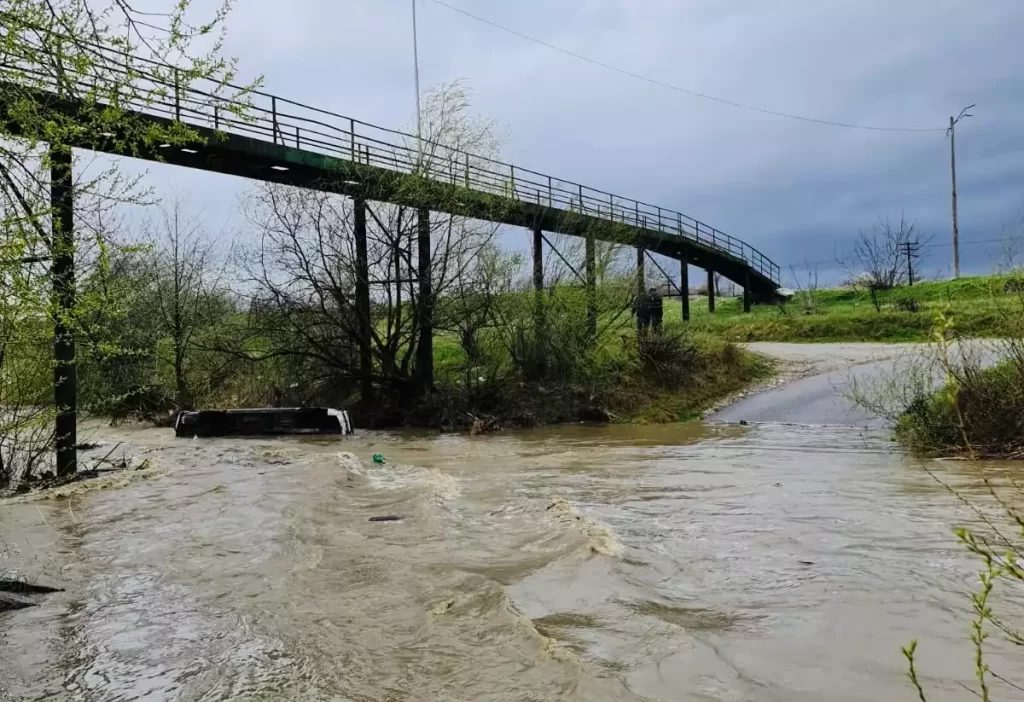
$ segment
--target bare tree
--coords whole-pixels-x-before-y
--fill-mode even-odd
[[[901,216],[898,225],[894,226],[888,218],[881,220],[873,226],[870,233],[861,231],[853,250],[853,263],[860,268],[861,274],[857,277],[866,281],[867,285],[876,290],[888,290],[906,282],[908,278],[908,264],[906,256],[906,245],[916,240],[917,234],[915,225]]]
[[[881,219],[873,226],[870,232],[861,231],[849,259],[839,261],[846,271],[852,285],[865,287],[869,292],[876,310],[881,311],[881,302],[878,292],[890,290],[909,281],[911,260],[907,255],[914,256],[912,243],[927,243],[928,239],[921,241],[916,225],[901,215],[899,222],[894,225],[889,218]]]
[[[145,257],[146,271],[151,293],[152,312],[156,317],[157,334],[170,340],[170,358],[163,359],[160,345],[156,346],[158,359],[171,367],[174,380],[173,405],[179,409],[192,409],[194,400],[189,373],[199,350],[198,335],[224,313],[223,295],[219,282],[223,271],[217,269],[218,253],[216,243],[204,229],[202,215],[187,213],[182,198],[175,196],[160,210],[159,221],[147,226],[147,237],[152,248],[151,254]]]
[[[259,243],[243,256],[246,281],[258,299],[253,330],[271,343],[261,358],[290,359],[304,368],[304,383],[338,399],[351,393],[360,372],[357,349],[368,342],[374,355],[374,381],[403,397],[411,388],[420,329],[417,308],[477,289],[471,278],[483,270],[475,261],[494,239],[498,225],[442,213],[430,213],[432,300],[421,300],[417,278],[418,212],[405,206],[366,202],[368,273],[371,295],[370,339],[362,339],[365,327],[358,316],[354,289],[358,275],[354,222],[356,204],[350,199],[327,193],[262,183],[244,200],[244,211],[258,233]],[[442,162],[457,148],[478,158],[497,155],[492,123],[471,117],[466,90],[459,83],[428,93],[424,106],[424,142],[420,159],[425,169],[435,160]],[[459,309],[453,304],[436,305],[433,325],[440,329],[456,328]]]
[[[450,170],[454,173],[460,173],[468,166],[469,171],[488,170],[493,166],[489,161],[498,155],[506,138],[495,121],[471,114],[472,94],[464,80],[458,79],[450,83],[443,84],[426,92],[422,98],[422,141],[418,142],[414,139],[406,139],[406,150],[416,152],[422,169],[432,172]]]
[[[585,285],[585,255],[586,241],[583,237],[549,233],[546,237],[550,244],[544,255],[544,279],[547,286],[556,287],[561,285],[578,286]],[[624,275],[630,275],[634,264],[631,256],[633,249],[618,243],[598,240],[594,242],[595,260],[595,271],[598,285],[610,279]]]
[[[816,314],[818,310],[817,293],[819,289],[819,273],[818,268],[805,261],[803,268],[803,277],[799,274],[795,266],[790,266],[791,275],[796,289],[796,297],[799,302],[803,314],[808,315]],[[785,299],[780,298],[779,307],[780,311],[785,315]]]
[[[1014,226],[1009,228],[1002,227],[1000,250],[996,260],[996,268],[998,272],[1005,274],[1012,274],[1018,272],[1021,268],[1021,257],[1024,252],[1024,214]]]
[[[495,309],[501,299],[514,293],[516,280],[523,268],[522,256],[515,253],[504,253],[495,246],[489,245],[477,254],[470,269],[455,284],[450,294],[440,299],[437,307],[440,321],[438,329],[456,334],[465,353],[467,370],[477,365],[481,359],[479,335],[484,330],[496,325]]]

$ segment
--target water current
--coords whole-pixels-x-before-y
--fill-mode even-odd
[[[924,468],[981,503],[988,499],[982,478],[1014,467],[919,461],[900,454],[883,434],[847,428],[691,424],[661,426],[557,427],[485,437],[365,432],[351,439],[175,439],[168,429],[102,429],[97,433],[151,459],[154,467],[103,489],[69,488],[61,496],[0,503],[0,570],[64,586],[65,592],[38,598],[38,607],[0,615],[0,700],[724,700],[913,700],[900,647],[918,638],[920,671],[933,701],[971,699],[960,685],[973,682],[969,592],[976,586],[978,564],[957,543],[950,528],[977,519]],[[1019,656],[995,647],[989,662],[1004,673],[1021,668]],[[1024,699],[1010,687],[998,699]]]

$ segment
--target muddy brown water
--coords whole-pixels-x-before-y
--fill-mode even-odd
[[[0,698],[35,700],[911,700],[900,646],[920,638],[920,669],[934,700],[971,699],[959,685],[973,680],[967,593],[975,585],[977,565],[957,546],[950,527],[976,519],[924,471],[921,462],[901,455],[882,434],[839,428],[691,425],[595,428],[561,427],[484,437],[365,433],[353,439],[177,440],[165,429],[103,430],[151,457],[158,470],[114,489],[73,489],[65,497],[0,504],[0,568],[67,587],[28,610],[0,615]],[[937,461],[929,464],[943,479],[984,503],[983,476],[1022,468]],[[990,663],[1011,678],[1021,658],[996,646]],[[385,454],[388,465],[373,465],[373,453]],[[370,522],[386,515],[402,515],[401,521]],[[998,699],[1022,699],[1011,688]]]

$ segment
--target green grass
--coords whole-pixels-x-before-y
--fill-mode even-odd
[[[634,319],[621,309],[629,300],[605,300],[597,323],[600,334],[595,347],[580,343],[579,335],[585,324],[586,310],[582,290],[561,290],[547,313],[556,356],[562,360],[558,370],[539,377],[518,366],[507,345],[517,338],[506,329],[483,328],[476,339],[482,355],[477,366],[469,367],[457,333],[437,331],[434,337],[434,366],[438,397],[422,418],[416,405],[403,406],[393,415],[382,412],[383,421],[429,422],[440,416],[453,427],[472,419],[471,414],[499,417],[513,427],[519,419],[538,424],[583,420],[604,413],[615,422],[660,423],[692,419],[724,397],[771,373],[771,365],[763,358],[741,350],[717,336],[684,329],[678,314],[665,320],[666,334],[679,339],[679,345],[691,354],[685,362],[664,365],[655,370],[645,370],[639,357]],[[191,376],[191,390],[203,406],[243,406],[263,404],[269,401],[343,403],[352,398],[315,395],[311,400],[302,373],[306,366],[272,356],[256,364],[236,363],[230,377],[212,390],[204,384],[206,366],[196,367]],[[171,395],[174,383],[167,338],[155,346],[153,382]],[[276,340],[258,334],[244,338],[244,348],[257,359],[266,356]],[[511,317],[532,330],[533,296],[530,290],[520,302],[525,312]],[[230,321],[241,326],[247,321],[242,313]],[[337,388],[329,385],[324,392],[339,393]],[[529,367],[529,356],[518,359]]]
[[[951,315],[959,333],[966,336],[1001,337],[1019,327],[1024,311],[1021,295],[1004,293],[1007,276],[961,278],[948,281],[928,281],[880,293],[881,311],[876,310],[867,291],[857,291],[847,288],[820,290],[812,294],[813,304],[808,308],[798,296],[782,307],[756,304],[750,314],[743,314],[741,299],[733,297],[717,299],[717,313],[709,315],[705,298],[691,300],[691,325],[694,330],[730,341],[785,341],[792,342],[833,341],[877,341],[882,342],[923,341],[929,339],[938,313],[945,312]],[[681,313],[679,300],[665,300],[665,319],[680,319]],[[917,302],[918,312],[906,311],[897,306],[898,301],[908,299]]]
[[[489,359],[479,370],[482,379],[497,365],[511,374],[500,382],[505,406],[488,411],[492,414],[528,415],[541,424],[576,420],[583,408],[600,407],[616,423],[654,424],[687,421],[695,418],[724,398],[771,374],[775,368],[767,358],[740,349],[732,343],[702,333],[691,333],[678,337],[683,330],[681,320],[666,320],[666,337],[676,336],[684,347],[692,348],[693,358],[682,366],[670,366],[658,371],[645,371],[637,365],[636,338],[631,319],[626,316],[622,325],[611,325],[601,337],[588,363],[587,377],[563,382],[556,378],[524,383],[517,382],[510,360],[487,333],[481,336],[482,347],[490,349]],[[465,354],[454,334],[438,333],[434,339],[435,376],[440,387],[461,386],[467,373],[476,381],[477,369],[467,372]],[[599,318],[599,328],[604,328],[611,318]]]
[[[946,368],[948,380],[944,387],[928,395],[921,395],[903,411],[896,423],[896,435],[908,447],[928,454],[1021,459],[1024,454],[1024,357],[1012,354],[995,366],[984,368],[972,361],[956,361]]]
[[[725,398],[742,390],[756,381],[769,377],[775,371],[772,362],[763,356],[744,351],[735,346],[722,341],[698,336],[695,340],[701,351],[701,366],[686,385],[676,389],[660,387],[653,383],[631,388],[622,387],[618,393],[636,395],[635,405],[618,397],[615,401],[626,410],[617,418],[622,422],[646,424],[681,422],[698,418],[707,410]]]

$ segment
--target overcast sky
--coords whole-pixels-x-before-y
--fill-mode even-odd
[[[774,117],[707,101],[591,65],[466,17],[429,0],[418,0],[422,89],[463,78],[472,90],[475,112],[498,121],[509,135],[504,156],[523,166],[682,211],[755,245],[780,264],[823,261],[822,269],[879,217],[905,215],[935,239],[926,253],[925,272],[938,275],[950,270],[949,142],[941,131],[920,133],[853,130]],[[445,0],[450,4],[560,47],[673,85],[768,109],[836,121],[886,127],[943,127],[964,106],[976,102],[975,114],[957,129],[957,151],[962,252],[965,270],[987,272],[1002,234],[1020,230],[1024,209],[1024,49],[1024,0],[611,0]],[[407,127],[414,116],[410,0],[243,0],[230,15],[226,52],[239,58],[243,76],[265,75],[265,90],[384,126]],[[235,179],[162,166],[150,167],[152,185],[175,187],[216,223],[231,219],[246,184]],[[508,245],[525,246],[527,233],[508,232]]]

